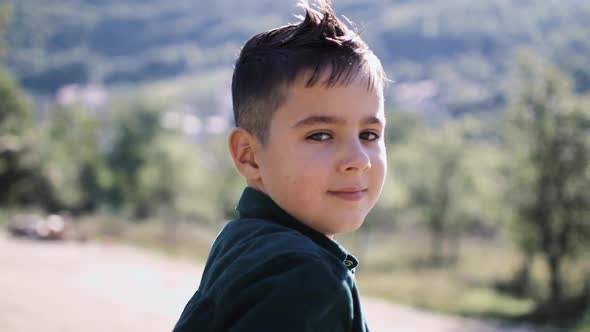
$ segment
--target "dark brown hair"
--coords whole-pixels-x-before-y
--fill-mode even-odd
[[[255,35],[243,47],[235,65],[232,83],[232,93],[235,125],[253,133],[264,143],[267,137],[270,123],[273,113],[286,100],[288,86],[306,71],[311,73],[306,82],[306,87],[311,87],[319,83],[329,87],[339,84],[345,85],[351,82],[361,72],[368,72],[367,89],[381,89],[386,79],[380,62],[361,39],[356,31],[350,28],[337,18],[329,0],[317,1],[314,9],[307,0],[301,0],[298,5],[305,10],[305,16],[299,24],[292,24],[280,27]],[[325,72],[329,72],[327,78],[320,83],[320,77]]]

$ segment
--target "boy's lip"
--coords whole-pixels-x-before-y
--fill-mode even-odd
[[[367,194],[368,188],[358,187],[349,187],[347,188],[343,188],[335,190],[329,190],[328,192],[329,194],[341,199],[349,201],[356,201],[360,200]]]

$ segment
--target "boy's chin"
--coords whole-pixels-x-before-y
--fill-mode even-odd
[[[327,236],[332,237],[335,235],[344,234],[350,233],[358,230],[362,226],[364,222],[364,218],[361,220],[354,220],[348,221],[344,224],[338,225],[341,227],[337,227],[330,231],[331,235],[326,234]]]

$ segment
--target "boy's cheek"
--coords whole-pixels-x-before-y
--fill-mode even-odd
[[[387,173],[387,158],[385,153],[381,153],[377,158],[376,157],[375,164],[372,166],[375,167],[377,172],[379,173],[377,177],[380,184],[380,190],[383,187]]]
[[[379,149],[375,155],[374,158],[375,163],[380,166],[386,169],[387,167],[387,155],[384,145],[383,148]]]

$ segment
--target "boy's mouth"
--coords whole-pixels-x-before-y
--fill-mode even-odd
[[[358,188],[356,187],[352,188],[344,188],[336,190],[331,190],[327,193],[338,198],[349,201],[356,201],[360,200],[365,197],[366,193],[367,195],[368,188]]]

